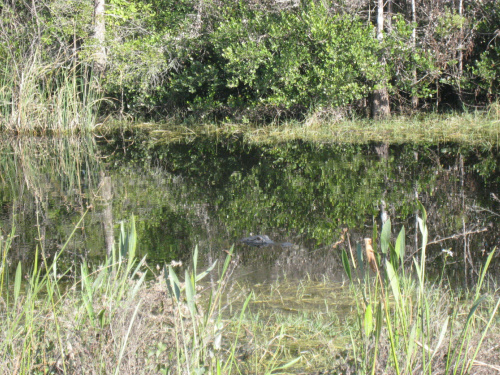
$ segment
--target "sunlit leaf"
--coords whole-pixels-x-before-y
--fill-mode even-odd
[[[448,318],[447,316],[443,324],[438,341],[435,348],[434,349],[432,354],[431,359],[435,356],[443,341],[444,337],[446,333],[449,320],[449,316]]]
[[[344,269],[347,274],[350,281],[352,281],[351,270],[347,254],[345,250],[342,250],[342,261]]]
[[[21,262],[19,262],[17,267],[16,270],[15,280],[14,287],[14,302],[17,303],[19,296],[21,287],[22,275],[22,269]]]
[[[396,240],[395,246],[394,248],[396,255],[400,260],[402,262],[404,261],[405,249],[405,227],[403,226]]]
[[[394,271],[394,269],[391,263],[387,260],[386,261],[386,267],[387,275],[395,300],[399,307],[400,297],[400,289],[398,277]]]
[[[382,228],[381,239],[381,252],[385,254],[387,254],[391,238],[391,222],[390,218],[383,224]]]
[[[364,318],[364,323],[365,335],[368,337],[373,331],[374,326],[373,325],[373,318],[372,305],[368,304],[365,311]]]

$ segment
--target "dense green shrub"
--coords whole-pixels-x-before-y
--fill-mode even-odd
[[[340,106],[349,104],[366,96],[370,89],[370,82],[376,79],[380,69],[377,54],[379,46],[373,35],[373,30],[365,25],[358,17],[331,15],[325,6],[312,1],[293,11],[276,13],[262,12],[253,12],[243,9],[240,15],[224,21],[214,35],[215,44],[227,61],[225,72],[228,76],[227,87],[238,89],[239,97],[230,96],[229,103],[239,104],[242,98],[250,105],[268,104],[273,106],[310,108],[314,106]]]
[[[491,103],[499,98],[498,94],[500,91],[500,33],[500,3],[496,2],[487,2],[484,9],[485,14],[478,26],[478,36],[476,52],[474,57],[480,56],[474,62],[470,69],[471,74],[470,79],[466,84],[471,84],[476,98],[486,95],[486,100]]]
[[[106,99],[101,106],[102,114],[117,113],[138,116],[162,116],[175,114],[194,117],[267,119],[279,115],[299,117],[312,111],[320,112],[365,106],[380,82],[386,82],[393,106],[397,103],[399,109],[411,108],[410,99],[421,98],[420,104],[445,100],[444,89],[458,95],[460,104],[484,104],[496,100],[500,82],[498,31],[500,24],[500,6],[496,1],[464,2],[460,11],[453,3],[423,1],[417,4],[415,24],[409,7],[394,6],[391,16],[387,13],[383,41],[375,37],[375,11],[368,1],[356,3],[312,0],[270,2],[264,0],[229,2],[218,0],[106,0],[106,69],[98,85]],[[34,87],[46,93],[43,82],[52,80],[53,72],[74,69],[75,78],[86,85],[100,42],[96,43],[93,3],[86,0],[48,0],[31,4],[13,0],[0,6],[0,82],[4,82],[2,104],[15,108],[16,91],[21,92],[23,78],[33,69],[43,67],[50,77],[42,77]]]
[[[327,3],[308,0],[296,6],[282,8],[251,3],[212,4],[200,9],[187,0],[179,3],[164,0],[143,3],[141,9],[130,5],[111,32],[117,41],[110,49],[110,62],[106,79],[106,88],[121,106],[120,110],[169,114],[173,109],[185,114],[227,116],[237,113],[270,114],[286,113],[296,115],[310,111],[348,106],[368,97],[384,70],[390,80],[393,94],[404,93],[421,97],[432,95],[429,85],[432,81],[426,72],[433,69],[431,54],[409,47],[412,25],[399,16],[395,21],[393,29],[381,45],[376,39],[373,25],[354,14],[334,13]],[[120,30],[131,23],[142,25],[142,31],[154,27],[154,33],[138,32],[132,40],[129,36],[120,36]],[[416,68],[422,77],[416,86],[410,73]],[[388,70],[381,69],[380,57],[385,54]]]

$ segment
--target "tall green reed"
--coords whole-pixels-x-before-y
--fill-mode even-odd
[[[216,267],[217,261],[201,272],[197,272],[198,254],[197,246],[193,255],[191,267],[184,271],[184,282],[180,281],[173,267],[169,266],[164,268],[168,290],[174,306],[173,322],[175,333],[175,361],[164,369],[166,374],[214,374],[218,375],[238,373],[244,373],[248,369],[254,373],[263,374],[285,374],[288,369],[301,360],[300,356],[284,363],[281,358],[282,351],[278,349],[273,351],[270,347],[274,345],[279,348],[281,339],[286,335],[282,326],[280,334],[270,340],[265,337],[268,347],[264,349],[264,353],[271,353],[264,361],[262,357],[254,363],[241,364],[238,358],[238,350],[246,343],[240,343],[241,336],[256,328],[257,322],[247,318],[246,313],[253,294],[249,294],[245,299],[238,314],[233,319],[223,319],[223,312],[228,306],[223,304],[223,300],[227,295],[227,286],[231,281],[234,247],[230,248],[216,282],[205,283],[206,291],[201,290],[200,282]]]
[[[95,127],[98,107],[102,98],[98,80],[87,65],[76,62],[76,55],[73,60],[67,61],[57,58],[51,62],[43,62],[39,52],[34,52],[29,58],[16,61],[12,57],[8,59],[0,71],[0,129],[18,134],[78,133],[91,131]]]
[[[246,298],[237,320],[223,320],[225,293],[234,265],[232,261],[233,249],[227,255],[219,277],[209,285],[200,282],[215,268],[216,262],[200,272],[198,268],[198,248],[194,252],[192,266],[184,272],[184,281],[180,281],[172,266],[164,266],[163,275],[152,277],[145,259],[136,260],[137,235],[134,218],[120,225],[117,245],[101,264],[93,265],[85,259],[65,270],[59,269],[59,261],[74,233],[81,223],[83,216],[59,252],[50,258],[37,248],[31,269],[25,271],[19,263],[12,279],[8,271],[9,251],[14,233],[0,240],[1,267],[0,276],[0,366],[7,373],[26,374],[35,372],[84,373],[107,373],[196,374],[223,374],[238,373],[237,351],[243,328],[243,319],[250,297]]]
[[[0,349],[1,353],[0,362],[6,370],[10,369],[14,373],[29,373],[33,368],[40,349],[36,335],[40,332],[35,328],[40,315],[46,310],[52,311],[53,316],[53,328],[55,329],[60,357],[64,357],[64,351],[58,318],[58,305],[61,299],[60,281],[65,276],[59,273],[57,267],[57,261],[65,249],[76,229],[83,219],[83,215],[68,239],[61,249],[50,262],[45,256],[44,252],[39,252],[38,246],[35,251],[33,267],[25,277],[27,281],[23,281],[23,271],[20,261],[17,266],[13,285],[11,288],[10,274],[7,266],[8,262],[8,254],[15,231],[14,226],[11,234],[5,239],[0,239],[0,245],[2,256],[2,267],[0,271],[0,297],[3,302],[1,310],[2,319],[2,340],[0,340]],[[39,257],[43,262],[39,265]],[[65,370],[64,360],[62,364]]]
[[[23,270],[20,262],[17,266],[13,283],[8,268],[8,255],[15,229],[6,239],[0,238],[1,261],[0,278],[0,314],[2,315],[0,349],[0,364],[6,373],[28,374],[39,369],[53,373],[55,368],[64,373],[72,373],[69,357],[72,351],[72,341],[78,341],[71,337],[67,328],[68,308],[75,327],[92,327],[96,329],[105,327],[121,307],[121,301],[135,301],[135,297],[143,284],[146,273],[135,279],[146,259],[135,262],[135,250],[136,242],[135,223],[133,217],[128,228],[122,224],[118,250],[98,269],[91,272],[85,260],[80,266],[80,272],[74,283],[68,285],[67,279],[74,270],[58,270],[58,260],[64,252],[70,240],[85,216],[84,214],[59,252],[51,260],[37,247],[34,256],[33,267],[28,270]],[[128,336],[119,339],[121,347],[114,366],[118,371],[127,342]],[[134,306],[134,317],[130,321],[129,327],[133,325],[140,303]],[[95,306],[103,306],[99,311],[95,311]],[[101,303],[108,300],[108,306]]]
[[[208,303],[201,305],[199,300],[198,283],[213,270],[217,262],[212,263],[204,272],[197,273],[198,253],[198,247],[196,247],[193,254],[192,269],[185,269],[184,282],[180,282],[178,277],[172,266],[164,267],[168,289],[175,306],[174,325],[176,336],[176,366],[170,367],[168,373],[189,374],[205,373],[220,374],[226,374],[231,373],[233,365],[237,365],[235,354],[242,324],[243,316],[250,300],[250,295],[245,300],[238,319],[233,342],[228,345],[228,355],[223,357],[223,332],[224,324],[222,320],[222,300],[229,278],[229,268],[235,247],[231,248],[226,258],[219,277],[215,284],[210,287],[207,298]],[[186,317],[189,322],[189,328],[185,325]]]
[[[358,332],[352,336],[353,352],[357,360],[359,373],[374,374],[379,373],[412,374],[417,373],[432,374],[438,371],[448,374],[465,374],[470,371],[478,354],[500,304],[500,299],[493,305],[487,306],[487,322],[481,329],[478,323],[484,320],[484,316],[477,316],[479,306],[486,303],[486,297],[481,295],[484,280],[495,250],[490,253],[480,273],[472,301],[464,320],[460,309],[466,307],[457,305],[453,293],[428,281],[426,267],[428,231],[425,208],[420,204],[421,217],[417,218],[422,241],[418,259],[414,257],[411,269],[406,271],[403,263],[405,247],[405,231],[403,226],[393,246],[390,239],[391,233],[391,224],[390,219],[383,224],[380,241],[381,245],[373,266],[375,270],[375,280],[373,285],[363,262],[363,255],[359,244],[357,250],[357,261],[351,266],[346,251],[342,255],[342,262],[355,293],[361,297],[357,305]],[[443,293],[447,294],[448,305],[441,306]],[[381,349],[388,347],[387,353],[381,353]],[[470,347],[475,347],[471,354]],[[376,230],[373,237],[376,241]]]

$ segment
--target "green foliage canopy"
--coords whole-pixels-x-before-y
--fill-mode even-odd
[[[378,44],[373,36],[373,30],[365,25],[359,18],[335,15],[331,16],[323,4],[316,4],[312,1],[293,12],[268,13],[263,11],[257,12],[242,8],[241,13],[223,22],[214,35],[214,44],[226,61],[225,72],[229,78],[226,83],[228,87],[238,89],[238,97],[232,96],[228,98],[229,103],[240,103],[242,98],[255,106],[262,104],[288,108],[298,106],[308,108],[315,106],[340,106],[349,104],[366,96],[370,89],[369,83],[377,77],[380,67],[377,57]]]

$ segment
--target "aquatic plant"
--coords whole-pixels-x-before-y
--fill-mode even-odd
[[[0,308],[2,332],[0,366],[4,372],[24,374],[38,371],[46,373],[61,372],[65,373],[84,372],[110,367],[116,369],[121,368],[129,342],[129,336],[133,328],[141,305],[138,294],[144,284],[146,274],[139,271],[145,266],[145,258],[136,263],[135,256],[136,233],[133,217],[128,229],[122,224],[119,246],[103,264],[93,270],[85,261],[71,269],[63,270],[58,269],[58,260],[64,252],[71,238],[83,219],[83,215],[66,242],[53,258],[46,257],[43,250],[36,249],[33,266],[30,270],[23,270],[20,262],[17,267],[14,280],[10,280],[8,268],[8,252],[16,229],[5,239],[0,240],[2,267],[0,271],[0,293],[3,302]],[[92,354],[92,360],[81,355],[85,351]],[[103,348],[109,339],[113,347]],[[114,337],[110,330],[123,328],[114,332]],[[107,337],[106,341],[100,341],[100,337]]]
[[[482,268],[473,293],[464,299],[472,302],[465,314],[465,306],[456,295],[440,282],[436,284],[429,282],[426,267],[426,250],[428,234],[425,208],[420,204],[421,216],[418,221],[422,241],[418,257],[413,258],[410,270],[406,270],[404,265],[405,239],[405,230],[402,228],[394,244],[390,242],[391,230],[391,221],[387,219],[382,228],[379,253],[373,249],[371,239],[366,242],[365,254],[376,278],[371,278],[364,264],[361,246],[358,245],[356,257],[351,253],[352,263],[344,250],[342,256],[342,263],[351,283],[352,289],[358,298],[357,303],[356,329],[352,332],[352,344],[357,373],[431,374],[439,371],[448,374],[462,374],[469,373],[474,365],[479,364],[475,360],[477,356],[500,305],[500,298],[495,302],[481,294],[487,271],[496,249],[489,254]],[[483,314],[479,317],[477,312],[483,305]]]
[[[99,265],[87,260],[61,271],[59,261],[73,233],[54,257],[47,257],[42,249],[36,249],[32,268],[26,271],[20,264],[9,273],[9,249],[15,236],[15,229],[0,240],[0,366],[5,374],[58,373],[228,374],[236,373],[283,374],[307,370],[329,370],[340,364],[344,373],[360,373],[465,373],[469,372],[491,327],[500,303],[481,294],[494,252],[490,253],[481,272],[474,294],[456,296],[441,283],[429,283],[425,270],[427,234],[425,210],[421,207],[422,217],[419,222],[423,246],[410,271],[404,268],[404,229],[393,245],[390,240],[390,220],[382,228],[380,251],[373,240],[375,278],[371,278],[362,261],[361,246],[351,258],[344,252],[342,258],[357,301],[355,318],[334,316],[325,300],[326,313],[267,314],[258,308],[260,296],[243,288],[235,294],[232,273],[237,264],[237,254],[229,250],[216,279],[202,282],[216,271],[218,263],[213,263],[201,272],[198,268],[198,248],[194,250],[191,265],[182,269],[185,278],[180,279],[174,263],[153,270],[144,259],[136,260],[137,235],[134,218],[120,224],[118,241],[111,254]],[[303,283],[290,287],[292,291],[285,303],[310,297]],[[341,329],[350,334],[352,347],[348,349],[345,340],[331,342]],[[270,287],[283,303],[281,286]],[[471,300],[471,306],[464,311],[466,303]],[[322,289],[331,289],[325,281]]]
[[[19,262],[12,281],[9,269],[9,249],[15,234],[15,228],[6,238],[0,237],[1,266],[0,271],[0,368],[6,373],[26,374],[35,372],[52,373],[107,373],[196,374],[200,373],[231,374],[238,367],[237,354],[242,327],[242,320],[251,296],[246,297],[238,317],[229,322],[223,319],[223,297],[234,265],[232,261],[233,249],[228,252],[219,277],[208,286],[208,291],[197,284],[216,267],[217,261],[200,273],[197,268],[199,250],[194,250],[192,266],[185,270],[182,283],[174,270],[175,264],[166,265],[158,275],[148,267],[145,257],[138,261],[135,256],[137,241],[134,216],[128,224],[121,223],[118,244],[102,264],[92,266],[85,260],[67,270],[59,270],[58,262],[74,232],[82,222],[83,216],[70,237],[53,258],[46,257],[44,251],[36,250],[32,269],[25,271]],[[276,360],[267,364],[265,374],[284,367]]]

